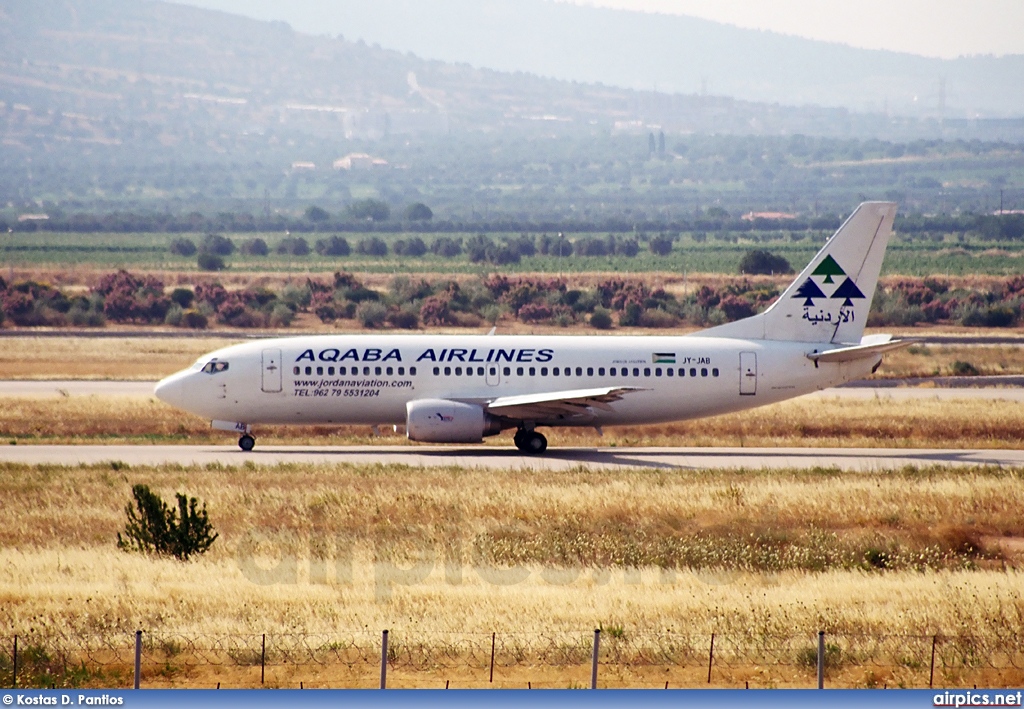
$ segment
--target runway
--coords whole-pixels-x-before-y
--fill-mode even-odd
[[[660,471],[714,469],[738,469],[761,470],[826,468],[857,472],[890,471],[910,467],[990,465],[1004,467],[1024,467],[1024,451],[1012,450],[898,449],[830,448],[551,448],[541,457],[524,456],[512,447],[395,445],[335,447],[260,446],[246,454],[233,445],[218,446],[34,445],[0,446],[0,463],[66,465],[120,463],[135,467],[174,464],[184,466],[269,466],[293,463],[371,465],[404,465],[412,468],[445,467],[503,470],[563,471],[581,468],[592,470],[654,469]]]

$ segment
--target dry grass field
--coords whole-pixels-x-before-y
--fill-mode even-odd
[[[569,686],[586,683],[591,629],[605,628],[603,679],[608,686],[696,686],[706,683],[707,645],[713,632],[719,640],[714,686],[810,686],[814,663],[805,661],[817,630],[824,629],[837,648],[829,679],[833,686],[926,686],[931,636],[941,636],[938,685],[1021,683],[1019,631],[1024,619],[1024,577],[1018,569],[1024,547],[1024,478],[1016,471],[985,469],[846,474],[830,471],[763,473],[736,471],[495,472],[374,466],[183,469],[179,467],[129,469],[117,464],[94,467],[0,466],[0,628],[21,635],[23,646],[85,648],[106,675],[91,674],[86,683],[125,681],[121,661],[136,627],[145,630],[148,682],[177,686],[250,686],[258,681],[259,638],[266,632],[272,647],[269,674],[274,686],[373,686],[375,641],[384,627],[392,631],[395,686],[484,686],[491,632],[499,637],[498,686]],[[178,491],[204,500],[220,537],[206,556],[188,563],[118,551],[115,542],[134,483],[146,483],[168,500]]]

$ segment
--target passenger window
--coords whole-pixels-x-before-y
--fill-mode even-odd
[[[322,366],[318,366],[317,369],[317,375],[321,377],[324,373],[324,369]]]
[[[601,367],[603,368],[599,368],[598,371],[599,376],[604,376],[605,374],[605,368]]]
[[[536,368],[532,367],[530,367],[529,370],[529,375],[532,376],[536,376]]]
[[[399,367],[398,370],[398,375],[400,376],[404,376],[405,372],[405,368],[403,367]]]
[[[666,370],[666,374],[669,378],[674,376],[674,369],[672,368],[667,368]]]
[[[444,369],[445,376],[450,376],[452,372],[450,367],[446,366]]]
[[[718,377],[719,375],[719,369],[717,368],[713,368],[712,371],[712,376],[714,377]]]
[[[436,366],[433,369],[433,374],[436,376],[440,374],[440,368]]]
[[[364,376],[369,376],[370,374],[370,367],[367,366],[363,368],[363,372]]]
[[[335,368],[332,366],[328,368],[328,375],[333,376],[334,376],[335,372]]]
[[[494,377],[497,373],[497,368],[493,366],[489,367],[489,375]]]
[[[582,376],[583,372],[583,371],[581,367],[577,367],[576,370],[576,376]]]
[[[661,377],[662,375],[662,369],[660,368],[656,368],[655,371],[655,376],[657,377]]]
[[[393,375],[394,371],[392,367],[387,367],[386,370],[386,374],[389,376]]]
[[[293,374],[295,375],[299,375],[300,373],[300,367],[296,366],[294,367],[293,368]]]
[[[379,367],[375,367],[375,375],[379,376],[382,374],[382,370],[381,367],[377,366]]]
[[[649,377],[651,375],[651,371],[650,368],[645,368],[644,371],[644,375],[645,377]]]
[[[540,371],[541,371],[541,376],[548,376],[548,371],[549,371],[547,367],[542,367]]]
[[[456,367],[455,370],[455,375],[457,376],[461,376],[463,372],[462,368],[460,367]]]
[[[684,377],[686,376],[686,372],[685,368],[679,368],[678,372],[678,376],[680,377]]]
[[[707,377],[708,375],[708,371],[706,368],[702,368],[701,371],[701,376],[703,377]]]
[[[617,369],[613,367],[611,368],[610,369],[610,376],[616,376],[617,370]]]
[[[307,376],[312,374],[312,367],[308,366],[306,366],[305,369],[305,373]]]
[[[691,368],[690,371],[690,375],[691,377],[695,377],[697,376],[697,372],[696,368]]]
[[[523,367],[517,367],[517,368],[516,372],[518,376],[522,376],[524,374],[524,370]]]
[[[554,367],[552,371],[552,375],[555,376],[559,376],[560,374],[560,370],[558,367]]]
[[[633,375],[634,377],[638,377],[640,376],[640,372],[639,368],[633,368]]]
[[[511,372],[511,368],[509,367],[504,367],[503,371],[503,375],[507,377],[508,376],[510,376]]]
[[[411,367],[409,371],[410,375],[415,376],[417,373],[417,368],[415,367]]]
[[[484,368],[482,367],[478,367],[477,370],[477,375],[480,376],[484,376]]]
[[[466,376],[473,376],[474,372],[473,367],[467,367],[466,370]]]
[[[593,376],[594,372],[594,370],[592,367],[588,367],[587,370],[587,375],[589,376]]]

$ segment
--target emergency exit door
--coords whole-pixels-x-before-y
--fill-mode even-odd
[[[282,370],[281,366],[282,356],[280,349],[267,349],[262,351],[262,391],[269,393],[277,393],[282,391]]]
[[[756,353],[750,352],[741,352],[739,356],[740,358],[740,372],[739,393],[742,395],[756,395],[757,377],[757,368]]]

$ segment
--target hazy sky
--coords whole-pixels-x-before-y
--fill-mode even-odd
[[[1024,54],[1024,0],[575,0],[580,4],[696,16],[748,28],[768,30],[871,49],[885,49],[935,57],[949,58],[974,54]]]

